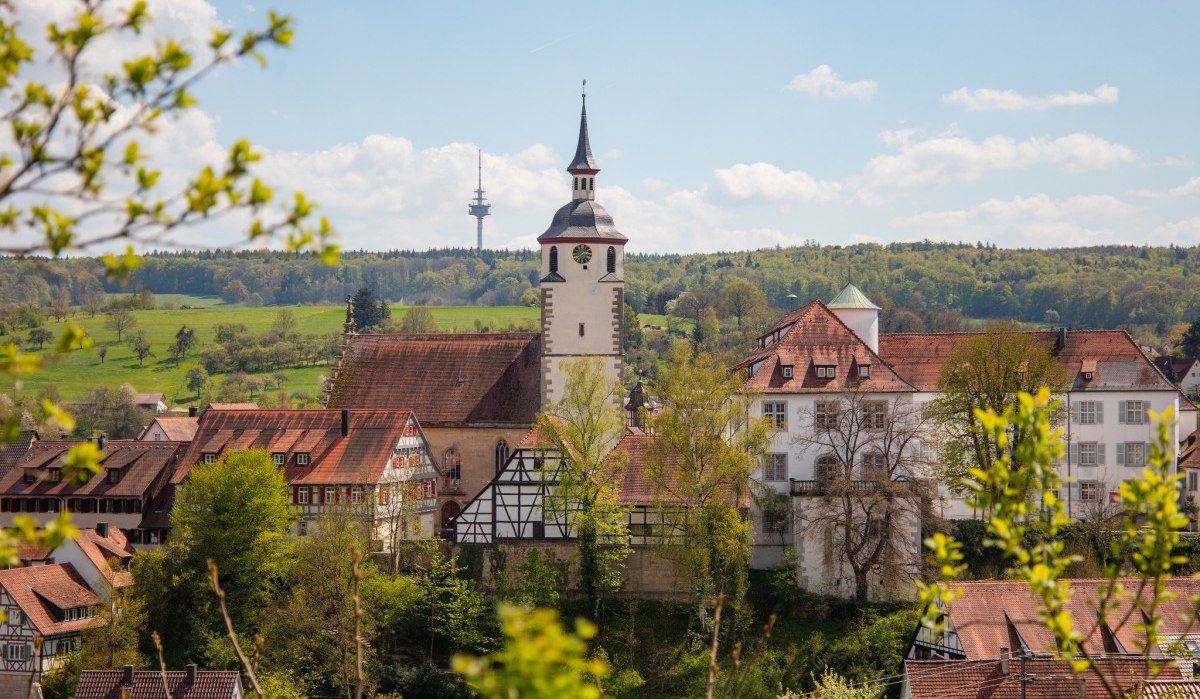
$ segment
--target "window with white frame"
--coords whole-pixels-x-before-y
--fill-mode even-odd
[[[887,406],[887,401],[865,401],[863,404],[863,409],[864,427],[868,429],[880,429],[884,428],[886,422]]]
[[[337,496],[337,487],[325,487],[324,504],[332,504],[336,502]]]
[[[298,488],[298,503],[303,505],[305,504],[309,504],[309,488],[306,486],[302,486]]]
[[[793,378],[793,365],[784,365],[781,367],[782,377],[788,379]]]
[[[25,643],[9,643],[7,646],[6,659],[10,661],[19,661],[25,659]]]
[[[307,466],[309,463],[310,457],[309,453],[304,452],[300,452],[296,454],[296,462],[298,466]]]
[[[1189,491],[1193,491],[1197,490],[1197,476],[1196,472],[1192,471],[1188,473],[1187,482],[1187,488]]]
[[[24,615],[21,609],[17,608],[10,612],[8,622],[9,623],[15,626],[21,626],[24,622]]]
[[[1144,467],[1146,464],[1147,446],[1146,442],[1126,442],[1118,444],[1118,464],[1133,467]]]
[[[788,456],[786,453],[774,453],[768,454],[764,462],[764,481],[786,481],[788,478],[787,472]]]
[[[1080,483],[1080,500],[1085,501],[1096,501],[1099,497],[1099,484],[1094,481],[1084,481]]]
[[[870,364],[863,364],[858,366],[858,374],[860,379],[866,379],[870,378]]]
[[[1097,466],[1100,462],[1098,454],[1100,444],[1093,442],[1081,442],[1079,445],[1079,453],[1078,464],[1081,466]]]
[[[1103,404],[1099,401],[1089,400],[1087,401],[1080,401],[1077,405],[1077,415],[1079,424],[1102,424],[1103,419],[1102,414],[1102,410]]]
[[[286,461],[286,454],[277,452],[272,454],[272,459],[273,463],[277,466],[281,466],[285,465]]]
[[[835,401],[816,401],[814,409],[814,423],[816,427],[827,428],[836,427],[839,409],[839,403]]]
[[[1147,401],[1137,400],[1132,400],[1128,401],[1123,401],[1123,407],[1122,414],[1123,418],[1122,422],[1126,424],[1145,424],[1147,415],[1148,406]]]
[[[786,429],[786,423],[787,403],[783,401],[764,401],[762,405],[762,411],[763,417],[771,421],[774,428],[783,430]]]
[[[214,453],[204,453],[203,456],[203,464],[214,464],[217,459],[217,455]]]
[[[815,370],[817,379],[834,379],[836,376],[836,366],[830,365],[816,365]]]
[[[362,500],[362,493],[360,487],[353,487],[351,490],[351,497],[352,503],[356,505],[361,504]]]

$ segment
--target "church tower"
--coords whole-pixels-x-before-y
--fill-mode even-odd
[[[623,260],[626,237],[616,230],[612,217],[595,200],[595,177],[599,171],[590,146],[584,93],[577,149],[568,170],[572,179],[572,201],[556,211],[550,227],[537,239],[541,247],[542,393],[542,404],[561,400],[565,382],[563,363],[586,357],[598,357],[604,361],[614,383],[619,379],[623,360]]]

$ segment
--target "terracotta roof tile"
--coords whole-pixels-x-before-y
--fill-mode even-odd
[[[1125,331],[1112,330],[1067,331],[1065,345],[1056,349],[1059,333],[1052,331],[1030,332],[1039,345],[1050,349],[1069,371],[1072,378],[1071,391],[1100,390],[1177,390],[1165,378]],[[929,333],[881,334],[879,355],[907,381],[922,391],[936,391],[944,364],[961,343],[982,336],[982,332],[961,332],[957,333]],[[1091,380],[1085,380],[1082,374],[1085,361],[1096,371]]]
[[[13,441],[0,443],[0,479],[4,476],[25,454],[37,439],[37,433],[33,431],[26,431],[21,433],[19,438]]]
[[[133,686],[128,695],[122,695],[123,672],[119,670],[84,670],[80,676],[73,699],[167,699],[164,691],[162,674],[158,671],[137,671],[133,673]],[[239,673],[235,671],[201,671],[196,672],[196,680],[193,686],[187,686],[187,671],[167,671],[166,682],[173,699],[230,699],[241,694]]]
[[[134,551],[120,527],[109,526],[107,536],[101,536],[95,528],[81,529],[77,543],[88,558],[110,585],[117,588],[125,587],[133,583],[132,575],[126,568],[133,555]],[[122,569],[115,569],[109,564],[110,559],[118,559]]]
[[[665,503],[680,502],[672,497],[672,491],[678,479],[681,462],[678,458],[666,460],[662,481],[651,476],[650,465],[655,437],[651,435],[628,433],[615,445],[614,450],[624,451],[626,455],[626,463],[620,488],[620,500],[622,504],[647,506],[656,504],[661,501]],[[738,497],[738,507],[749,507],[749,493],[738,484],[728,483],[721,488],[731,499]]]
[[[403,334],[351,335],[342,366],[330,396],[329,406],[335,408],[409,408],[421,417],[424,424],[432,426],[475,424],[532,424],[540,405],[540,333],[482,333],[478,334]]]
[[[819,299],[786,316],[759,339],[767,344],[751,353],[733,369],[754,369],[753,373],[744,383],[745,390],[754,393],[821,393],[851,390],[874,392],[911,392],[915,389],[882,360]],[[818,366],[835,366],[835,379],[818,378],[814,369]],[[859,379],[858,368],[864,364],[869,365],[869,378]],[[793,366],[793,377],[785,378],[781,369],[783,365]]]
[[[207,409],[224,410],[257,410],[258,406],[255,402],[231,402],[223,403],[215,402],[209,404]]]
[[[1003,673],[998,653],[996,658],[980,660],[963,660],[905,661],[905,675],[912,699],[1059,699],[1081,697],[1081,682],[1084,696],[1093,697],[1108,696],[1103,678],[1123,693],[1139,685],[1147,678],[1155,678],[1148,685],[1164,681],[1164,686],[1183,681],[1178,668],[1173,662],[1154,662],[1137,655],[1112,655],[1096,658],[1094,669],[1078,674],[1073,673],[1068,665],[1052,657],[1043,656],[1026,659],[1026,673],[1036,678],[1033,682],[1023,683],[1019,680],[1020,661],[1014,657],[1010,658],[1008,675]]]
[[[154,420],[163,431],[167,439],[171,441],[190,442],[194,437],[197,427],[198,421],[198,417],[159,417]]]
[[[91,591],[72,565],[68,564],[47,565],[0,570],[0,584],[26,616],[42,635],[66,633],[102,623],[100,619],[95,617],[68,622],[61,621],[61,609],[98,604],[99,600]]]
[[[139,498],[145,495],[173,463],[182,446],[178,442],[123,440],[110,440],[102,453],[102,472],[94,475],[84,484],[76,485],[66,480],[55,482],[48,478],[50,468],[61,468],[63,456],[79,442],[59,441],[44,441],[35,443],[13,469],[0,479],[0,493],[7,496],[77,496]],[[111,468],[123,470],[118,483],[110,483],[104,471]],[[35,471],[39,476],[34,483],[24,483],[24,473],[27,468]]]
[[[222,453],[210,450],[209,446],[219,441],[226,450],[237,448],[255,448],[286,454],[285,476],[291,484],[361,484],[378,482],[409,419],[416,425],[416,418],[410,410],[350,410],[348,436],[341,436],[342,410],[210,410],[201,417],[197,437],[180,460],[181,466],[170,479],[174,484],[183,483],[191,466],[201,462],[205,453]],[[295,453],[309,453],[310,463],[306,466],[297,466]]]

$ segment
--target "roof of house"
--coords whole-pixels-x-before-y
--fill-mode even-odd
[[[160,403],[165,403],[166,399],[165,394],[161,393],[137,393],[135,396],[135,402],[139,405],[146,405]]]
[[[1014,636],[1033,652],[1049,652],[1055,650],[1055,640],[1039,616],[1039,602],[1024,581],[970,581],[953,583],[949,586],[958,597],[948,604],[947,613],[968,660],[996,657],[999,647],[1014,647]],[[1067,604],[1077,630],[1084,634],[1083,646],[1090,656],[1114,652],[1111,645],[1113,639],[1127,652],[1134,652],[1144,639],[1133,621],[1118,627],[1102,627],[1095,612],[1101,588],[1108,581],[1101,579],[1071,579],[1072,596]],[[1163,634],[1185,634],[1195,613],[1189,601],[1200,595],[1200,578],[1168,578],[1166,587],[1177,596],[1160,607],[1163,619],[1159,631]],[[1123,619],[1128,612],[1134,591],[1139,589],[1136,581],[1125,580],[1126,595],[1118,600],[1108,619]]]
[[[651,467],[655,436],[629,432],[614,446],[614,451],[623,451],[627,455],[620,488],[620,502],[625,505],[652,505],[660,503],[684,504],[675,486],[678,482],[682,460],[671,453],[664,456],[663,472],[659,478],[653,477]],[[749,493],[742,483],[727,482],[719,486],[729,497],[731,501],[736,498],[738,507],[749,507]]]
[[[132,574],[126,569],[135,552],[120,527],[108,526],[107,536],[101,536],[96,528],[81,529],[77,542],[82,551],[110,585],[117,588],[126,587],[133,583]],[[112,559],[116,559],[120,566],[116,569],[108,562]]]
[[[21,432],[19,439],[11,441],[0,442],[0,478],[8,472],[25,454],[33,443],[37,442],[38,436],[37,431],[29,430]]]
[[[49,477],[51,469],[62,469],[63,458],[71,448],[80,443],[76,441],[48,440],[34,443],[13,469],[0,478],[0,494],[8,496],[73,496],[141,498],[167,469],[173,465],[181,445],[174,441],[145,442],[134,440],[109,440],[101,453],[100,464],[103,472],[92,475],[84,484],[76,484],[65,478],[56,482]],[[117,483],[110,483],[104,471],[120,469],[122,473]],[[26,483],[24,477],[26,469],[32,470],[37,476],[34,482]]]
[[[134,671],[133,676],[133,688],[127,695],[122,695],[123,670],[84,670],[80,676],[73,699],[166,699],[163,683],[163,677],[161,671]],[[187,686],[187,671],[166,671],[166,683],[172,698],[176,699],[230,699],[240,692],[240,677],[238,671],[211,671],[201,670],[196,672],[195,685]]]
[[[220,454],[230,450],[257,449],[286,454],[284,478],[291,484],[358,484],[378,482],[403,434],[405,424],[417,421],[410,410],[349,410],[348,436],[342,436],[342,410],[216,410],[210,409],[201,417],[197,434],[184,454],[172,479],[173,484],[184,481],[191,467],[201,462],[205,453]],[[297,465],[296,453],[309,453],[309,465]]]
[[[186,442],[192,441],[196,432],[199,418],[195,417],[158,417],[143,431],[145,435],[156,423],[169,441]]]
[[[1155,358],[1152,362],[1166,375],[1170,375],[1170,371],[1174,372],[1175,376],[1181,378],[1185,376],[1195,363],[1200,360],[1195,357],[1185,357],[1181,358],[1168,355],[1164,355]]]
[[[1070,391],[1101,390],[1152,390],[1177,391],[1141,350],[1126,331],[1119,330],[1086,330],[1082,331],[1029,331],[1039,345],[1048,348],[1067,369],[1071,380]],[[961,343],[984,336],[984,332],[955,332],[951,333],[915,333],[881,334],[879,340],[879,355],[911,384],[923,391],[937,391],[943,366]],[[1091,380],[1085,378],[1084,371],[1094,371]]]
[[[255,402],[229,402],[225,403],[215,402],[209,404],[207,410],[257,410],[258,406]]]
[[[1035,681],[1024,683],[1019,680],[1020,660],[1010,658],[1008,675],[1004,674],[999,657],[977,660],[959,660],[905,661],[905,677],[913,699],[1058,699],[1083,696],[1091,697],[1108,696],[1104,680],[1124,693],[1153,677],[1147,686],[1158,684],[1182,686],[1183,680],[1177,665],[1166,661],[1152,662],[1139,655],[1113,655],[1095,658],[1093,669],[1076,675],[1067,664],[1055,658],[1043,655],[1026,659],[1025,666],[1026,674],[1036,677]]]
[[[1200,469],[1200,428],[1190,433],[1180,442],[1179,468]]]
[[[754,370],[744,384],[745,390],[754,393],[837,393],[849,390],[869,392],[911,392],[916,390],[874,352],[820,300],[816,300],[788,314],[759,338],[759,346],[733,368]],[[817,378],[815,366],[835,366],[835,379]],[[869,378],[860,378],[858,369],[862,366],[869,366]],[[792,378],[786,378],[781,370],[783,366],[792,366]]]
[[[330,408],[363,408],[412,409],[426,426],[453,426],[473,424],[530,425],[540,407],[540,333],[509,333],[437,334],[379,334],[350,335],[341,367],[328,402]]]
[[[97,604],[100,600],[88,587],[74,567],[68,563],[47,565],[0,570],[0,585],[20,608],[41,635],[62,634],[80,630],[103,622],[99,618],[93,617],[67,622],[61,621],[63,609]]]

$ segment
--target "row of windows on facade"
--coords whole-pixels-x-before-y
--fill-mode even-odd
[[[575,177],[573,180],[573,189],[577,191],[585,191],[594,190],[594,177]]]
[[[288,454],[284,452],[276,452],[271,454],[272,462],[278,466],[285,466],[288,460]],[[310,454],[307,452],[296,452],[296,466],[308,466],[310,463]],[[214,452],[203,453],[203,464],[214,464],[218,459],[218,454]]]
[[[456,484],[461,478],[462,459],[461,454],[457,448],[452,447],[445,450],[442,456],[443,474],[447,481],[453,480]],[[495,473],[499,474],[507,462],[511,452],[507,440],[501,439],[496,443],[494,450],[494,465]]]
[[[314,505],[346,503],[356,505],[363,504],[368,487],[360,486],[293,486],[293,504]],[[436,482],[431,478],[394,485],[401,490],[402,500],[427,499],[436,497]],[[393,491],[391,487],[382,487],[378,489],[379,505],[388,505]]]
[[[616,264],[617,256],[615,247],[609,246],[607,250],[606,263],[606,272],[612,274],[616,274]],[[559,269],[558,246],[551,246],[549,252],[549,270],[551,274],[558,274]]]
[[[829,380],[837,378],[837,369],[836,365],[814,365],[814,372],[817,379]],[[866,379],[870,378],[870,366],[866,364],[857,365],[857,376],[861,379]],[[794,378],[794,365],[786,365],[781,365],[781,374],[784,379],[790,379]]]
[[[1072,422],[1079,424],[1103,424],[1104,414],[1102,401],[1091,400],[1072,403],[1070,414]],[[1132,425],[1147,424],[1150,405],[1148,401],[1140,400],[1118,401],[1118,423]],[[839,401],[816,401],[814,405],[813,418],[816,427],[836,427],[838,417],[841,413],[842,405]],[[865,401],[862,408],[864,421],[862,427],[879,429],[885,426],[887,411],[887,401]],[[783,430],[787,430],[787,401],[764,401],[762,405],[762,415],[772,420],[775,428]]]
[[[46,656],[51,655],[62,656],[79,649],[79,637],[72,638],[43,640],[41,655]],[[5,643],[2,652],[5,659],[13,662],[26,661],[33,658],[34,650],[34,643]]]
[[[0,512],[62,512],[65,502],[66,511],[82,513],[99,513],[132,514],[140,513],[143,509],[141,500],[128,498],[30,498],[0,498]]]
[[[91,617],[91,613],[89,607],[85,606],[78,606],[62,609],[59,615],[61,621],[65,622],[83,620]],[[2,625],[14,627],[20,627],[24,625],[26,620],[23,610],[19,607],[10,607],[5,610],[5,618]]]
[[[26,484],[32,484],[37,482],[43,472],[47,481],[51,483],[57,483],[62,482],[64,476],[62,468],[51,468],[41,471],[36,468],[25,468],[23,474],[22,481]],[[115,469],[106,469],[106,482],[110,484],[119,484],[125,469]]]
[[[789,459],[788,453],[773,453],[767,455],[763,462],[763,481],[789,481],[788,463]],[[823,455],[815,461],[815,476],[817,480],[833,480],[842,469],[839,459],[832,455]],[[887,458],[883,453],[874,452],[862,455],[860,464],[864,475],[877,477],[881,473],[886,471],[887,465]]]

